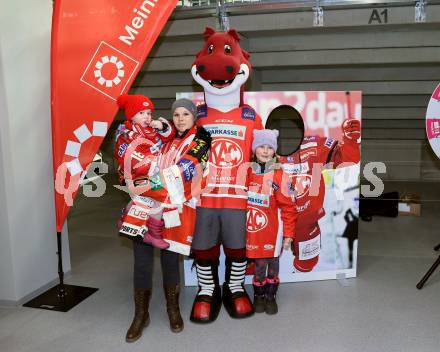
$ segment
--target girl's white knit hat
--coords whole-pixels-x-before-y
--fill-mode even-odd
[[[279,135],[279,131],[275,129],[271,130],[269,129],[265,129],[263,130],[254,130],[253,133],[252,152],[254,153],[257,148],[261,146],[266,145],[270,147],[275,151],[278,149],[277,139]]]

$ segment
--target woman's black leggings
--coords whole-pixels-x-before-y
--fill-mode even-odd
[[[154,260],[154,248],[150,245],[137,241],[133,241],[134,263],[134,288],[151,289],[152,287],[153,266]],[[174,286],[180,284],[179,259],[180,254],[165,250],[161,250],[160,254],[163,280],[163,286]]]

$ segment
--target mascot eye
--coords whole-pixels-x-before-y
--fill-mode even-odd
[[[224,51],[226,54],[230,54],[232,51],[231,47],[229,45],[225,45],[224,47]]]
[[[208,53],[211,54],[212,53],[214,49],[214,45],[212,43],[208,48]]]

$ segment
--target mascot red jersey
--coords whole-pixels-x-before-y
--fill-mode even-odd
[[[243,104],[243,87],[250,75],[251,67],[248,61],[249,54],[240,47],[240,37],[234,29],[224,33],[207,28],[204,34],[205,43],[195,60],[191,69],[194,80],[203,86],[206,104],[199,107],[197,124],[204,127],[210,133],[212,140],[209,161],[209,172],[205,189],[200,196],[201,200],[197,208],[196,223],[192,246],[196,266],[199,288],[192,310],[190,319],[194,322],[207,323],[215,320],[219,312],[222,301],[230,316],[236,318],[244,318],[253,314],[252,304],[244,288],[244,281],[247,262],[246,257],[246,206],[247,202],[246,181],[247,170],[251,155],[251,148],[254,130],[263,128],[261,119],[251,107]],[[225,281],[222,294],[219,284],[218,271],[220,245],[222,243],[226,257]]]

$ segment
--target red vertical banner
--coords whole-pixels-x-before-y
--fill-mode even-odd
[[[81,180],[85,175],[87,167],[92,161],[117,111],[116,98],[129,89],[152,47],[176,5],[176,0],[56,0],[54,8],[52,26],[51,73],[52,137],[57,231],[61,231],[66,216],[76,194]]]

